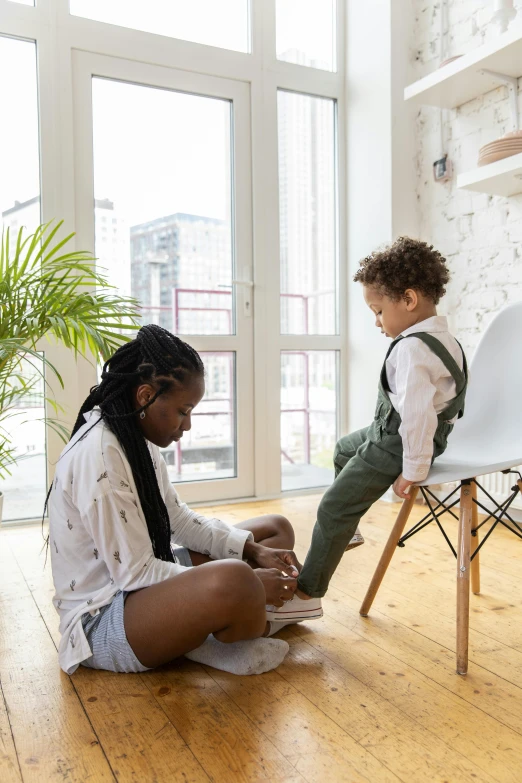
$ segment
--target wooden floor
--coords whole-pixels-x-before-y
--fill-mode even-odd
[[[380,503],[363,522],[366,545],[346,554],[324,602],[325,618],[280,633],[290,644],[290,653],[277,671],[254,677],[239,678],[183,660],[149,673],[124,675],[81,669],[70,678],[59,670],[57,659],[57,617],[50,602],[52,591],[50,568],[43,569],[40,528],[8,529],[0,532],[0,782],[101,781],[167,782],[306,781],[478,783],[485,781],[520,783],[522,776],[522,612],[521,602],[522,541],[502,530],[494,533],[482,554],[482,596],[472,596],[469,676],[455,675],[454,651],[455,561],[436,529],[427,529],[397,552],[369,619],[360,618],[358,608],[398,507]],[[304,557],[311,534],[317,495],[263,503],[211,509],[231,523],[272,510],[287,515],[296,527],[298,556]]]

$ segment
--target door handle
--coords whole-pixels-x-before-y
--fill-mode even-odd
[[[249,280],[245,281],[237,280],[232,280],[230,285],[222,284],[218,284],[218,287],[223,288],[232,288],[232,286],[244,286],[249,288],[253,288],[254,284],[254,282]]]

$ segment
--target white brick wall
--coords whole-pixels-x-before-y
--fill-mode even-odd
[[[420,109],[417,118],[416,141],[417,195],[419,214],[420,236],[435,245],[448,259],[452,274],[452,281],[439,310],[450,315],[451,327],[461,339],[470,359],[480,335],[495,313],[506,304],[522,299],[522,195],[507,199],[457,190],[455,186],[456,174],[476,167],[479,147],[511,130],[509,106],[506,88],[502,87],[456,109],[443,112],[444,150],[441,149],[440,110],[428,107]],[[499,34],[490,22],[493,10],[493,0],[448,0],[449,32],[445,39],[445,57],[466,53]],[[440,1],[416,0],[416,24],[412,50],[413,78],[420,78],[438,67],[440,60]],[[447,152],[455,168],[454,181],[444,184],[434,183],[431,166],[443,151]],[[514,24],[522,24],[522,0],[515,0],[519,13]]]

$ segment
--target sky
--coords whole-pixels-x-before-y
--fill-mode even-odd
[[[224,101],[106,80],[93,79],[93,102],[95,194],[97,198],[109,198],[126,217],[130,225],[179,211],[225,219],[229,217],[230,195],[230,104]],[[0,212],[39,193],[39,173],[36,71],[36,51],[33,43],[0,36],[0,103],[10,121],[0,123]],[[145,15],[143,0],[70,0],[72,12],[100,20],[243,51],[249,50],[248,21],[248,0],[147,0]],[[327,62],[332,60],[332,11],[334,0],[276,0],[277,20],[277,51],[283,55],[291,49],[300,49],[313,59]]]
[[[3,117],[0,123],[0,212],[12,206],[15,200],[24,201],[39,194],[39,166],[36,67],[36,52],[34,43],[0,37],[0,105]]]
[[[227,101],[101,79],[93,79],[94,192],[96,198],[110,198],[130,226],[179,211],[222,219],[230,218],[230,120],[231,104]]]

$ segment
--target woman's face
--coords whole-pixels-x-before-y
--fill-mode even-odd
[[[191,429],[191,418],[192,412],[204,395],[205,385],[203,376],[192,374],[184,384],[174,383],[172,389],[160,395],[145,411],[145,416],[142,420],[138,415],[138,422],[141,430],[146,438],[151,442],[161,448],[166,448],[173,442],[179,441],[184,432]],[[135,394],[136,408],[142,407],[154,396],[157,390],[152,383],[144,383],[137,388]]]

